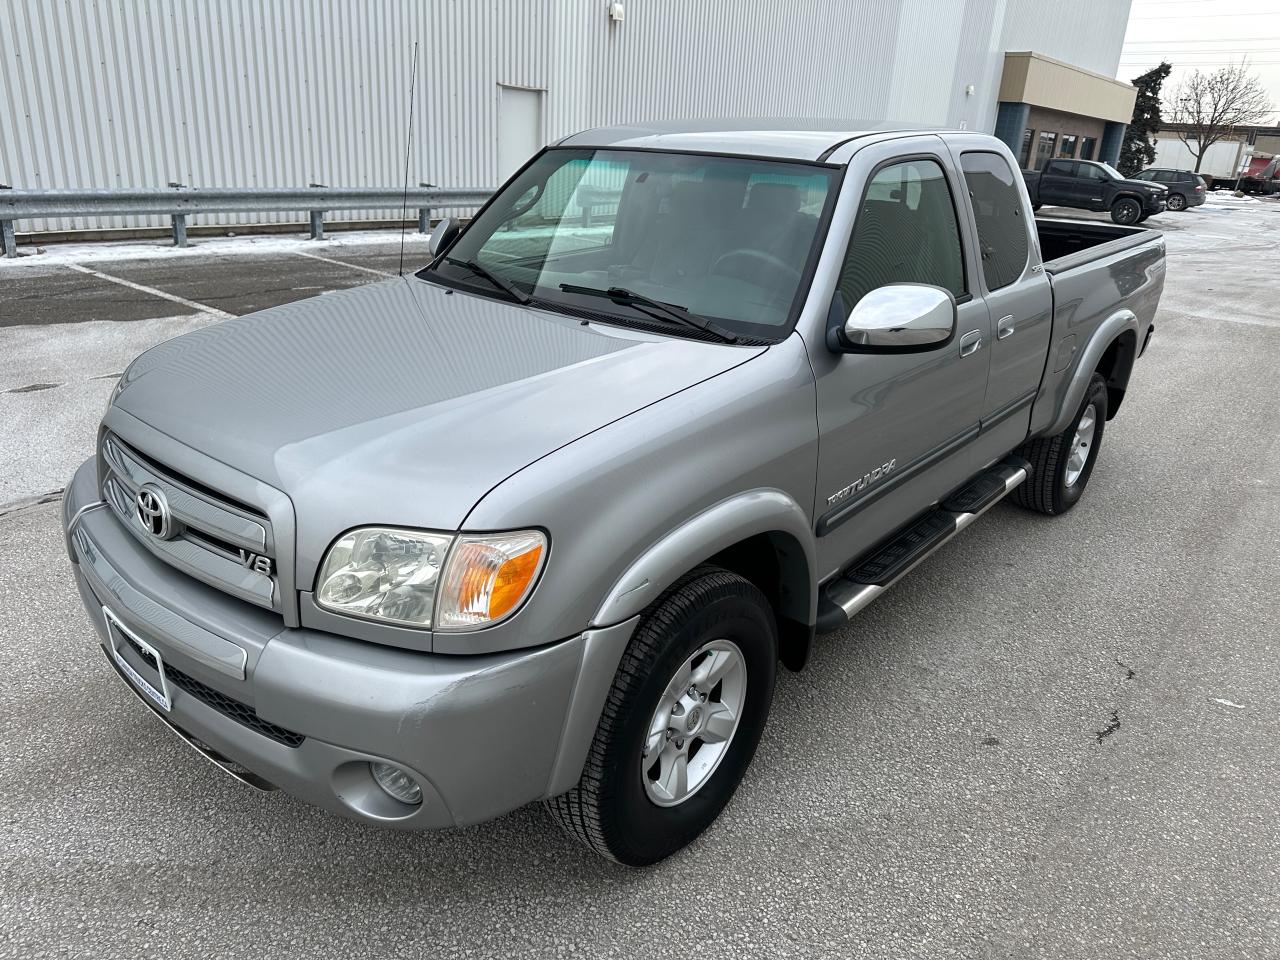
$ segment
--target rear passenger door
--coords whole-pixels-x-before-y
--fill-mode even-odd
[[[981,283],[994,328],[988,384],[982,410],[982,430],[986,434],[1009,420],[1021,423],[1024,436],[1032,404],[1041,383],[1050,341],[1052,297],[1049,282],[1035,256],[1035,223],[1018,187],[1018,173],[1003,154],[988,150],[958,150],[979,258]],[[1015,427],[1009,435],[1018,435]]]
[[[1076,206],[1079,202],[1082,194],[1078,183],[1073,175],[1074,163],[1070,161],[1054,160],[1045,165],[1041,175],[1039,190],[1040,203],[1051,205],[1058,204]]]

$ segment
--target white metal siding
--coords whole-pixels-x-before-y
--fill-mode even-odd
[[[543,89],[544,132],[549,141],[584,127],[639,119],[727,115],[887,118],[991,130],[1003,51],[1027,48],[1110,75],[1119,59],[1129,0],[1087,0],[1065,5],[1025,0],[668,0],[625,0],[626,21],[611,23],[604,0],[82,0],[3,0],[0,4],[0,181],[19,188],[162,186],[171,181],[193,186],[389,186],[401,182],[412,41],[421,43],[410,179],[446,186],[489,186],[496,183],[499,85]],[[111,217],[21,224],[20,230],[153,225],[159,219]],[[203,216],[201,223],[299,219],[298,214]],[[358,219],[378,212],[354,211],[339,215]]]

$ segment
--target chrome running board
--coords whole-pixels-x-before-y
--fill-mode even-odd
[[[1011,458],[981,473],[933,510],[914,521],[854,564],[840,576],[824,585],[820,593],[817,626],[817,633],[827,633],[840,629],[854,616],[942,546],[1006,496],[1029,476],[1029,464],[1020,459]]]

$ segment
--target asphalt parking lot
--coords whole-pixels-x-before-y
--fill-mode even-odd
[[[1168,278],[1153,345],[1137,366],[1122,413],[1110,424],[1087,496],[1070,516],[1051,520],[1002,505],[938,553],[841,633],[821,639],[807,672],[781,675],[769,728],[737,799],[701,841],[656,868],[632,872],[597,859],[562,836],[536,806],[470,829],[408,836],[335,818],[279,794],[258,795],[228,780],[170,737],[108,670],[71,582],[58,527],[57,489],[91,448],[95,421],[127,360],[151,343],[220,317],[370,281],[396,270],[395,241],[346,239],[329,244],[204,244],[185,254],[139,247],[142,257],[58,251],[0,267],[0,845],[0,957],[37,957],[800,956],[1032,958],[1280,957],[1280,589],[1280,297],[1280,202],[1203,207],[1150,221],[1168,236]],[[409,263],[422,261],[422,241],[412,240]]]

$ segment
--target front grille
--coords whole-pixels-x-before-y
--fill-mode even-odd
[[[165,672],[168,679],[185,691],[231,719],[271,739],[290,747],[297,747],[305,740],[304,736],[262,719],[253,708],[219,692],[166,663]]]
[[[279,612],[282,606],[275,573],[276,549],[270,520],[263,514],[155,462],[111,434],[106,435],[102,444],[103,474],[102,495],[125,528],[156,556],[199,580],[246,601]],[[173,520],[172,530],[166,540],[155,537],[144,527],[137,514],[135,498],[144,483],[157,487],[167,500]],[[274,573],[263,573],[249,561],[259,556],[269,559]]]
[[[212,688],[170,665],[165,663],[165,676],[167,680],[229,718],[271,739],[290,747],[296,748],[304,742],[304,736],[262,719],[253,708]],[[154,672],[157,668],[155,658],[139,646],[126,634],[121,631],[119,635],[130,647]]]

